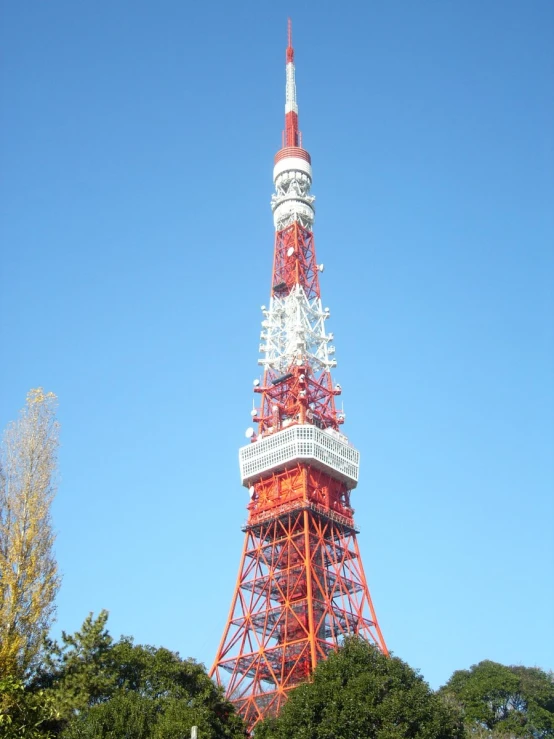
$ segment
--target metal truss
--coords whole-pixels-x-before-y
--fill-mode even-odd
[[[323,506],[310,505],[304,500],[291,500],[266,521],[253,522],[247,526],[242,559],[227,626],[219,648],[213,673],[250,726],[268,714],[277,713],[291,688],[308,678],[318,661],[325,658],[348,634],[358,634],[387,651],[376,619],[360,557],[351,515],[334,515]]]
[[[308,301],[320,297],[319,276],[320,270],[316,262],[315,245],[312,231],[302,226],[297,220],[287,227],[276,232],[272,281],[272,297],[286,297],[295,286],[301,285]]]
[[[253,421],[258,424],[259,436],[278,431],[294,423],[312,423],[321,429],[328,428],[337,429],[344,421],[344,414],[335,410],[335,397],[341,394],[342,390],[338,384],[333,386],[330,373],[326,371],[314,373],[309,363],[304,364],[299,361],[290,365],[284,374],[269,368],[264,374],[263,382],[254,387],[254,392],[261,395],[260,406],[253,409]]]

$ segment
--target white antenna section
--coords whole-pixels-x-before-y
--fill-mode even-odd
[[[293,62],[286,63],[286,93],[285,114],[291,112],[298,113],[298,108],[296,95],[295,72],[295,66]]]
[[[269,309],[264,312],[265,317],[262,323],[267,337],[260,349],[264,355],[258,363],[266,369],[270,368],[284,374],[293,362],[300,364],[307,362],[315,373],[336,367],[337,362],[329,356],[335,352],[334,347],[329,345],[333,335],[326,333],[324,323],[330,315],[328,307],[323,311],[320,298],[308,299],[302,286],[296,283],[287,297],[272,297]]]

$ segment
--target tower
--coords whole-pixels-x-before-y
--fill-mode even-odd
[[[303,147],[298,125],[294,57],[289,20],[286,56],[285,126],[282,147],[275,156],[273,175],[275,190],[271,203],[276,234],[269,308],[262,305],[261,359],[262,377],[253,382],[257,402],[252,412],[254,428],[248,428],[249,443],[239,450],[241,480],[250,493],[243,551],[229,616],[211,672],[250,727],[266,715],[278,712],[291,688],[306,680],[316,665],[349,634],[358,634],[387,651],[374,611],[359,552],[350,496],[358,481],[359,453],[341,431],[345,415],[336,408],[335,399],[342,393],[339,385],[332,382],[331,371],[336,365],[333,335],[325,331],[330,309],[322,307],[319,280],[324,265],[317,265],[313,232],[314,214],[311,157]]]

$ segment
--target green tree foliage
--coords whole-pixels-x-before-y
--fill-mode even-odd
[[[0,679],[0,736],[6,739],[47,739],[49,735],[46,727],[57,715],[53,698],[44,691],[30,691],[26,689],[22,681],[12,676],[8,676]]]
[[[471,734],[501,737],[529,737],[535,739],[554,737],[554,676],[538,668],[528,668],[520,666],[506,666],[490,661],[483,661],[467,670],[455,671],[448,683],[440,689],[439,693],[460,704],[463,711],[466,728]]]
[[[193,660],[183,660],[175,653],[163,648],[135,645],[130,637],[124,637],[114,643],[106,629],[107,612],[103,611],[96,619],[91,614],[76,635],[63,634],[61,646],[53,642],[47,666],[37,682],[37,687],[49,690],[62,718],[47,727],[64,739],[181,739],[189,735],[192,725],[198,726],[201,739],[244,739],[244,725],[220,690],[208,677],[204,668]]]
[[[136,692],[128,690],[117,690],[109,700],[92,708],[69,723],[63,732],[64,739],[97,739],[104,737],[111,739],[150,739],[157,722],[157,706],[153,701],[140,695]],[[181,735],[183,739],[191,733],[185,726],[181,726]]]
[[[48,688],[54,697],[61,716],[68,719],[75,713],[104,700],[112,693],[116,686],[116,681],[112,667],[113,659],[112,654],[113,640],[106,628],[108,612],[104,610],[95,618],[91,612],[80,629],[72,635],[62,631],[61,644],[52,641],[48,641],[44,664],[35,683],[39,688]]]
[[[317,666],[311,682],[301,685],[292,692],[279,717],[264,721],[256,727],[256,739],[441,739],[463,739],[463,728],[459,712],[431,691],[420,675],[398,658],[384,656],[378,649],[359,639],[353,637],[346,640],[342,648]]]

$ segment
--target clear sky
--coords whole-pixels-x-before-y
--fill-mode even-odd
[[[182,0],[59,0],[18,2],[0,0],[1,313],[0,426],[16,416],[29,388],[41,385],[59,395],[61,484],[54,509],[58,560],[63,576],[56,629],[76,630],[90,610],[110,609],[110,630],[211,663],[221,636],[237,574],[248,495],[239,482],[237,452],[250,422],[262,305],[269,299],[273,238],[270,198],[273,155],[280,145],[284,113],[284,67],[287,15],[293,17],[301,130],[313,160],[318,261],[325,263],[322,290],[339,362],[333,377],[344,387],[345,431],[362,453],[361,484],[352,496],[366,573],[387,645],[438,687],[456,670],[485,659],[554,669],[554,289],[554,4],[549,0],[398,0],[394,2],[186,2]]]

